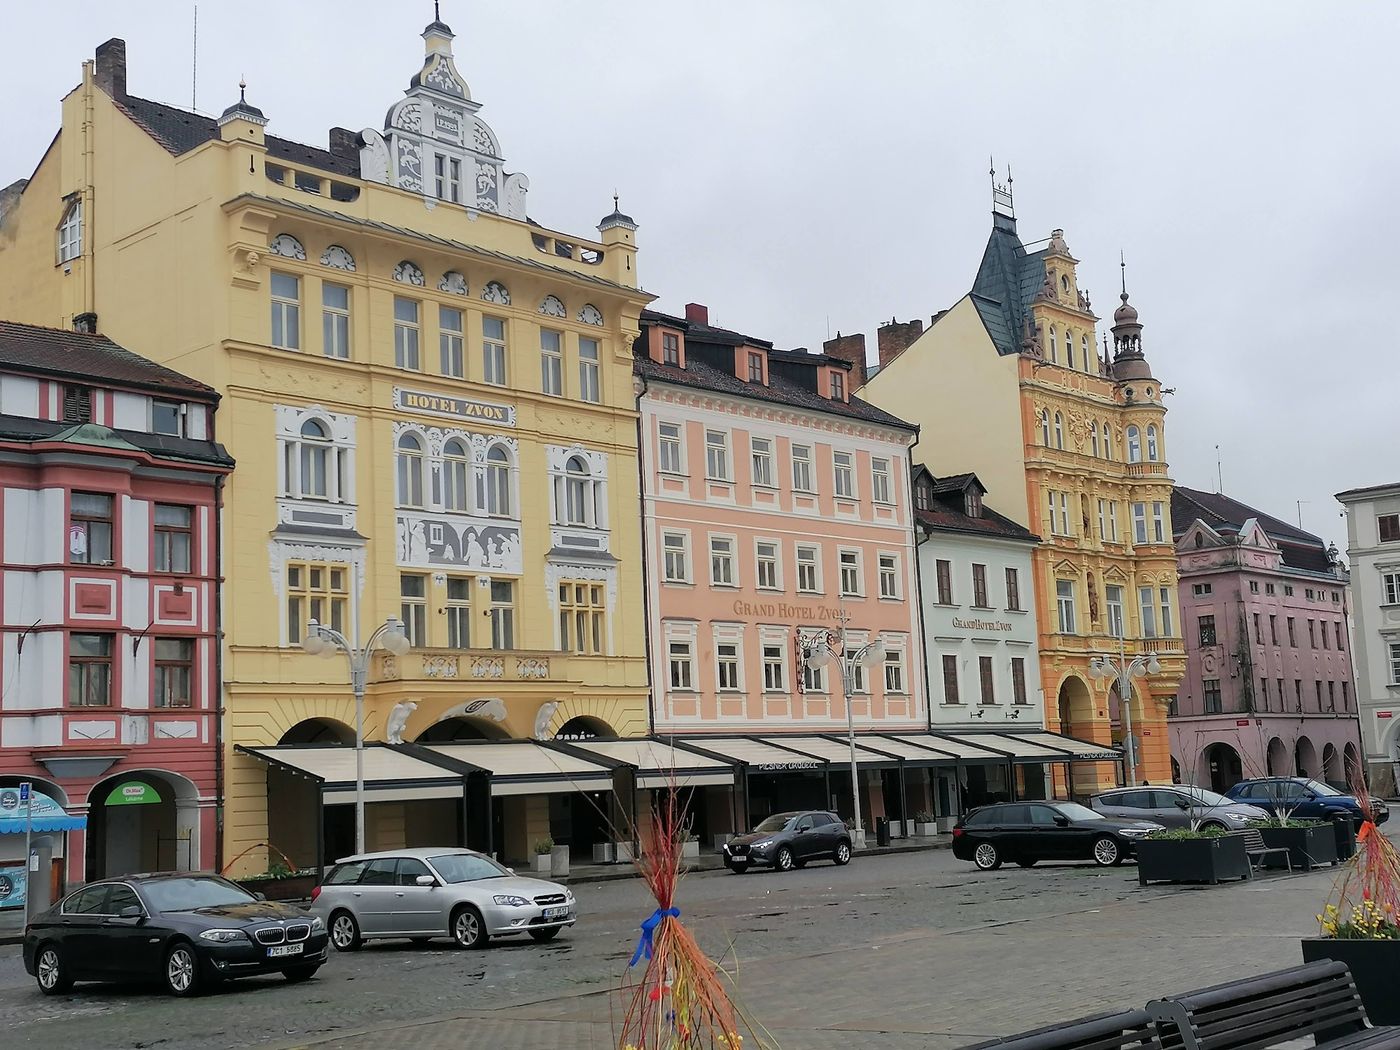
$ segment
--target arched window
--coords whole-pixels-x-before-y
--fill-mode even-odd
[[[422,507],[424,500],[423,470],[424,464],[422,443],[414,433],[405,433],[400,438],[397,445],[397,470],[398,504],[403,507]]]
[[[1128,462],[1136,463],[1141,461],[1141,440],[1139,428],[1135,425],[1129,425],[1126,430],[1128,457]]]
[[[592,480],[590,471],[582,458],[575,456],[569,459],[566,465],[565,484],[565,523],[575,525],[588,525],[590,516]]]
[[[1102,426],[1102,431],[1103,453],[1105,459],[1109,460],[1113,460],[1110,427],[1106,421]]]
[[[470,464],[468,453],[461,439],[453,438],[446,442],[443,449],[443,472],[442,476],[444,509],[448,511],[469,512],[469,487],[468,483]]]
[[[329,498],[329,462],[331,450],[331,437],[326,427],[319,420],[309,419],[301,426],[300,469],[300,495],[304,497],[325,499]]]
[[[1091,374],[1094,370],[1091,365],[1091,359],[1087,335],[1081,336],[1081,346],[1083,362],[1083,369]]]
[[[482,502],[486,513],[491,516],[508,517],[512,512],[511,471],[511,462],[509,454],[502,445],[495,445],[488,451],[485,475],[485,498]]]
[[[1047,448],[1051,446],[1050,425],[1050,419],[1048,409],[1042,409],[1041,416],[1042,443]]]
[[[1098,426],[1094,421],[1089,421],[1088,428],[1091,440],[1092,455],[1096,458],[1100,456],[1100,442]]]
[[[1057,337],[1055,328],[1052,324],[1049,329],[1049,360],[1054,363],[1058,363],[1057,348]]]
[[[73,200],[63,215],[57,233],[57,256],[60,264],[70,261],[82,254],[82,200],[78,198]]]
[[[1063,418],[1061,413],[1055,412],[1054,422],[1055,446],[1058,450],[1064,448]]]
[[[1070,369],[1074,369],[1074,343],[1072,331],[1067,328],[1064,334],[1064,338],[1066,355],[1066,364]]]
[[[1151,462],[1155,462],[1159,459],[1158,436],[1156,425],[1149,424],[1146,430],[1147,444],[1147,459]]]

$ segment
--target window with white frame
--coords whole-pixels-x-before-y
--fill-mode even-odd
[[[827,675],[827,669],[825,665],[803,665],[802,672],[803,691],[807,693],[824,694],[828,692]]]
[[[1118,503],[1115,499],[1108,502],[1108,508],[1109,516],[1108,520],[1109,530],[1108,538],[1110,542],[1118,542],[1119,538],[1119,534],[1118,525],[1119,517],[1117,509]]]
[[[323,315],[323,353],[326,357],[348,359],[350,355],[350,288],[329,282],[322,283]]]
[[[435,189],[437,198],[459,204],[461,197],[461,162],[460,158],[435,153],[434,158]]]
[[[1400,604],[1400,571],[1387,571],[1382,574],[1382,580],[1384,596],[1384,604],[1389,605]]]
[[[445,610],[447,630],[447,643],[450,648],[462,650],[471,649],[471,590],[474,580],[469,577],[448,577],[446,584],[446,603]]]
[[[892,497],[890,470],[890,462],[887,458],[872,457],[872,498],[874,502],[887,505],[893,502]]]
[[[600,483],[594,478],[589,466],[582,456],[574,455],[567,460],[562,478],[556,478],[556,521],[560,524],[588,527],[596,527],[598,521],[597,510]]]
[[[716,647],[716,660],[717,688],[721,691],[739,691],[740,685],[739,646],[734,642],[717,642]]]
[[[681,639],[671,639],[668,644],[669,679],[670,689],[680,691],[692,691],[694,687],[694,647],[692,641]]]
[[[772,487],[774,482],[772,440],[768,438],[751,437],[750,442],[751,447],[752,481],[753,486]]]
[[[1126,429],[1126,434],[1129,463],[1136,463],[1141,461],[1142,456],[1141,437],[1139,428],[1135,425],[1129,425]]]
[[[814,492],[812,468],[812,455],[810,446],[793,444],[791,448],[793,479],[792,484],[795,491],[807,493]]]
[[[289,349],[300,349],[300,280],[297,276],[273,271],[270,281],[271,309],[271,346]]]
[[[1389,655],[1390,677],[1390,684],[1395,685],[1400,685],[1400,643],[1391,642],[1388,646]]]
[[[446,441],[443,446],[442,477],[443,509],[450,512],[465,513],[470,512],[470,484],[471,462],[470,453],[463,439],[454,437]]]
[[[490,601],[487,616],[491,626],[491,648],[499,650],[514,649],[515,580],[492,579],[489,587]]]
[[[830,374],[830,397],[834,400],[845,400],[845,377],[843,373],[833,370]]]
[[[1054,432],[1055,448],[1061,450],[1064,448],[1064,441],[1063,420],[1062,413],[1057,411],[1054,416]]]
[[[759,589],[770,590],[780,589],[779,561],[779,546],[776,541],[766,540],[758,540],[755,545],[756,563],[756,585]]]
[[[151,399],[151,424],[150,429],[152,433],[184,437],[185,407],[182,403]]]
[[[494,517],[511,517],[514,502],[512,478],[513,464],[511,455],[503,446],[496,444],[487,451],[485,472],[482,479],[484,491],[479,502],[487,515]]]
[[[1077,634],[1077,622],[1075,604],[1074,582],[1070,580],[1056,580],[1056,591],[1059,633],[1069,635]]]
[[[420,339],[420,304],[417,300],[395,296],[394,301],[394,327],[395,361],[397,367],[405,369],[421,370]]]
[[[772,644],[764,643],[762,647],[763,687],[765,692],[785,692],[784,646],[780,644]]]
[[[439,312],[440,368],[443,375],[458,378],[465,378],[465,344],[463,310],[440,305]]]
[[[886,694],[905,694],[907,690],[904,662],[904,650],[894,649],[886,652],[884,663],[884,690]]]
[[[279,495],[290,499],[312,499],[345,504],[353,503],[353,432],[346,426],[345,417],[308,417],[293,409],[278,407],[278,441],[281,453]],[[337,437],[333,425],[341,428]]]
[[[730,481],[729,464],[729,435],[727,431],[706,429],[706,462],[707,478],[711,480]]]
[[[819,549],[814,546],[798,544],[796,548],[797,590],[802,593],[821,593],[821,584],[819,568]]]
[[[563,396],[563,366],[562,333],[546,329],[540,329],[541,364],[541,388],[543,393],[554,396]]]
[[[308,621],[313,619],[343,633],[348,623],[350,568],[346,565],[321,563],[291,562],[286,567],[287,644],[299,644]]]
[[[581,336],[578,341],[579,345],[579,398],[585,402],[598,403],[601,399],[600,364],[600,345],[598,340]]]
[[[1109,423],[1105,422],[1102,425],[1102,432],[1103,454],[1104,458],[1111,461],[1113,458],[1113,452],[1111,440],[1111,432]]]
[[[863,664],[857,663],[852,667],[851,684],[851,695],[867,695],[871,692],[866,668]],[[865,639],[861,634],[847,637],[848,651],[855,651],[867,643]]]
[[[838,555],[840,578],[840,593],[844,596],[858,596],[862,594],[860,552],[853,550],[840,550]]]
[[[1091,420],[1088,425],[1088,429],[1091,441],[1091,451],[1094,458],[1100,457],[1100,443],[1098,427],[1097,423]]]
[[[1146,504],[1141,502],[1135,502],[1131,504],[1134,534],[1134,542],[1140,545],[1148,542],[1147,520],[1147,511]]]
[[[1122,586],[1116,585],[1105,585],[1105,598],[1108,617],[1109,635],[1116,638],[1124,638],[1124,590]]]
[[[1153,638],[1157,637],[1155,607],[1154,602],[1155,596],[1153,587],[1139,587],[1139,606],[1142,636],[1146,638]]]
[[[1108,541],[1108,520],[1107,513],[1108,501],[1101,499],[1097,499],[1098,524],[1098,528],[1100,540],[1104,542]]]
[[[484,316],[482,320],[483,342],[483,381],[489,384],[501,386],[507,385],[507,351],[506,324],[504,320],[496,317]]]
[[[1150,423],[1146,429],[1146,437],[1147,459],[1150,462],[1156,462],[1159,458],[1158,433],[1156,426]]]
[[[879,554],[878,559],[879,585],[880,598],[895,599],[899,598],[898,579],[898,560],[896,555],[890,554]]]
[[[428,646],[427,627],[427,576],[419,574],[401,574],[401,621],[404,626],[404,633],[415,648]]]
[[[562,651],[598,655],[606,653],[605,625],[606,602],[604,586],[600,583],[585,581],[562,581],[558,587],[560,638],[560,647]]]
[[[711,585],[730,587],[737,586],[737,575],[735,570],[734,539],[727,536],[711,536],[709,540],[711,568]]]
[[[410,432],[402,434],[397,443],[396,464],[398,507],[419,508],[424,507],[424,451],[422,441],[417,435]]]
[[[837,497],[848,498],[855,498],[854,465],[854,457],[850,452],[833,452],[833,462],[835,493]]]
[[[1050,414],[1048,408],[1042,408],[1040,415],[1040,421],[1042,441],[1042,445],[1048,449],[1051,445]]]
[[[1166,515],[1165,502],[1155,501],[1152,505],[1153,531],[1153,543],[1166,543]]]
[[[679,335],[672,333],[662,333],[662,350],[663,354],[662,363],[667,366],[680,367],[680,346]]]
[[[75,198],[68,206],[63,215],[57,231],[57,255],[59,264],[69,262],[82,254],[82,233],[83,225],[82,202],[80,198]]]
[[[298,491],[289,494],[303,498],[330,499],[332,447],[330,433],[326,425],[319,420],[309,419],[302,424],[298,459]]]
[[[1047,491],[1049,518],[1052,535],[1065,536],[1072,535],[1070,522],[1068,493],[1063,492]]]
[[[663,577],[666,582],[687,583],[691,580],[689,567],[688,534],[684,532],[668,532],[663,533],[662,539],[663,555]]]
[[[663,473],[684,474],[681,438],[682,433],[681,424],[670,422],[658,422],[658,431],[659,468]]]

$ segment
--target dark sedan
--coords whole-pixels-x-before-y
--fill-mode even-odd
[[[77,981],[111,982],[160,981],[171,995],[190,996],[227,978],[279,972],[293,983],[311,978],[326,960],[328,937],[322,919],[291,905],[266,901],[211,873],[165,873],[138,875],[88,884],[31,920],[25,931],[23,954],[25,967],[45,994],[62,994]]]
[[[751,833],[735,837],[723,846],[724,864],[733,872],[741,874],[751,866],[767,866],[783,872],[804,866],[810,860],[829,859],[838,865],[845,865],[851,860],[852,846],[849,831],[838,816],[828,811],[799,811],[774,814],[758,824]]]
[[[1302,777],[1272,777],[1245,780],[1235,784],[1225,793],[1229,799],[1241,801],[1268,811],[1272,816],[1303,820],[1330,821],[1338,817],[1349,817],[1358,827],[1364,819],[1361,807],[1355,797],[1320,781]],[[1372,798],[1369,802],[1377,824],[1384,823],[1389,817],[1388,807],[1381,800]]]
[[[981,870],[995,870],[1008,860],[1027,868],[1041,860],[1092,860],[1100,866],[1118,865],[1134,852],[1134,842],[1163,826],[1146,821],[1109,819],[1080,804],[1065,802],[1030,802],[992,805],[972,811],[953,830],[953,853],[958,859],[971,861]]]

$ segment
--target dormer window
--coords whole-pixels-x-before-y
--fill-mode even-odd
[[[461,172],[461,162],[459,158],[436,154],[435,159],[436,194],[439,199],[456,203],[460,202]]]
[[[57,255],[59,265],[68,262],[78,257],[82,251],[82,199],[75,199],[70,203],[61,220],[57,233]]]
[[[748,378],[749,382],[758,383],[763,383],[763,354],[755,352],[749,352],[747,355],[748,369]]]
[[[980,518],[982,514],[982,497],[980,492],[975,488],[971,488],[966,492],[965,501],[965,512],[968,517],[975,518]]]
[[[922,482],[916,486],[915,493],[915,501],[917,509],[924,510],[933,510],[933,497],[932,486],[926,483]]]
[[[674,367],[680,367],[680,343],[678,334],[665,332],[662,335],[662,364]]]
[[[183,406],[176,402],[153,400],[151,414],[151,429],[152,433],[174,436],[183,436]]]
[[[845,401],[845,377],[843,373],[833,370],[830,374],[830,395],[832,400]]]
[[[87,387],[75,385],[64,386],[63,414],[62,422],[74,424],[90,423],[92,419],[91,408],[91,390]]]

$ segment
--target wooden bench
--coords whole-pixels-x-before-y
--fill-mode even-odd
[[[1257,869],[1265,858],[1272,854],[1280,854],[1284,856],[1288,871],[1292,873],[1291,858],[1291,851],[1285,847],[1267,847],[1264,842],[1261,831],[1256,827],[1247,827],[1240,832],[1244,839],[1246,853],[1249,858],[1252,870]]]
[[[1314,1036],[1317,1046],[1337,1050],[1387,1050],[1400,1047],[1400,1028],[1371,1028],[1349,969],[1343,962],[1322,961],[1150,1002],[1146,1008],[1156,1025],[1161,1045],[1189,1050],[1261,1050]]]
[[[1104,1014],[1049,1026],[1001,1039],[995,1039],[967,1047],[962,1050],[989,1050],[994,1047],[1015,1050],[1163,1050],[1148,1012],[1138,1011]]]

